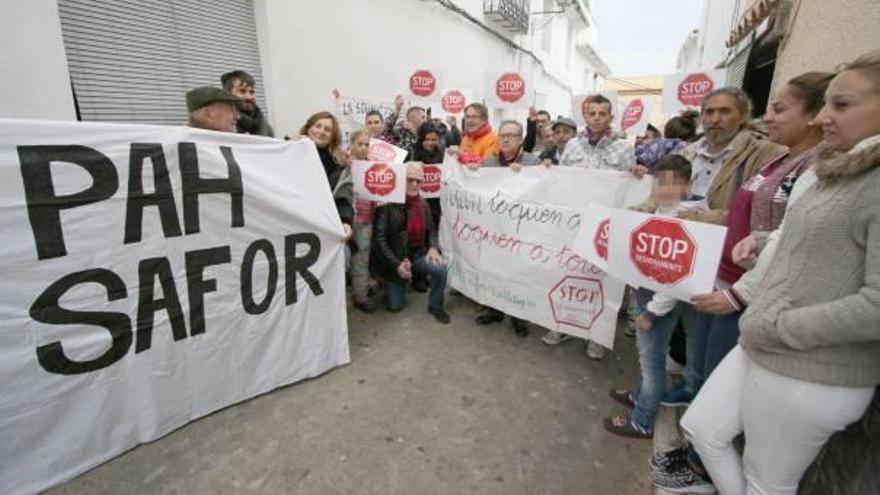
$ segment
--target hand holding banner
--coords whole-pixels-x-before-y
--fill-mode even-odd
[[[406,190],[406,166],[402,163],[389,163],[377,161],[361,161],[357,160],[352,163],[351,169],[354,186],[354,192],[361,198],[373,201],[379,201],[387,203],[404,203]]]

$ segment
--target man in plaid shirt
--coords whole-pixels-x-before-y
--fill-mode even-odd
[[[570,140],[567,145],[560,160],[560,165],[581,167],[595,169],[629,171],[640,177],[645,172],[635,168],[635,157],[633,147],[625,141],[615,136],[611,128],[612,116],[611,102],[606,98],[600,95],[591,96],[585,103],[584,118],[587,124],[584,134]]]
[[[419,128],[427,119],[426,112],[422,107],[416,106],[409,107],[406,113],[406,119],[402,122],[398,124],[398,118],[404,103],[403,97],[399,95],[395,98],[395,111],[387,117],[385,132],[382,137],[384,141],[389,142],[403,149],[409,149],[418,141],[418,132]]]

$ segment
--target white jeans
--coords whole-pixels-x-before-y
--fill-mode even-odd
[[[681,425],[686,435],[698,452],[716,487],[722,495],[795,495],[800,479],[829,437],[859,419],[865,413],[874,393],[874,388],[850,388],[822,385],[782,376],[759,366],[737,345],[713,372],[681,420]],[[745,432],[745,450],[741,459],[731,441],[741,432]]]

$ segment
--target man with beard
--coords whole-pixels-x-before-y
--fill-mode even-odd
[[[237,125],[238,133],[274,137],[273,129],[266,120],[261,110],[256,104],[255,81],[251,75],[241,69],[222,74],[221,81],[224,89],[242,100],[240,116]]]

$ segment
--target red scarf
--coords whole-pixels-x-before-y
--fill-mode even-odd
[[[486,135],[492,131],[491,125],[488,122],[474,132],[465,132],[465,136],[473,140],[476,140]]]
[[[424,231],[425,227],[422,198],[418,195],[414,196],[407,195],[405,204],[407,212],[407,231],[410,248],[420,248],[424,247]]]

